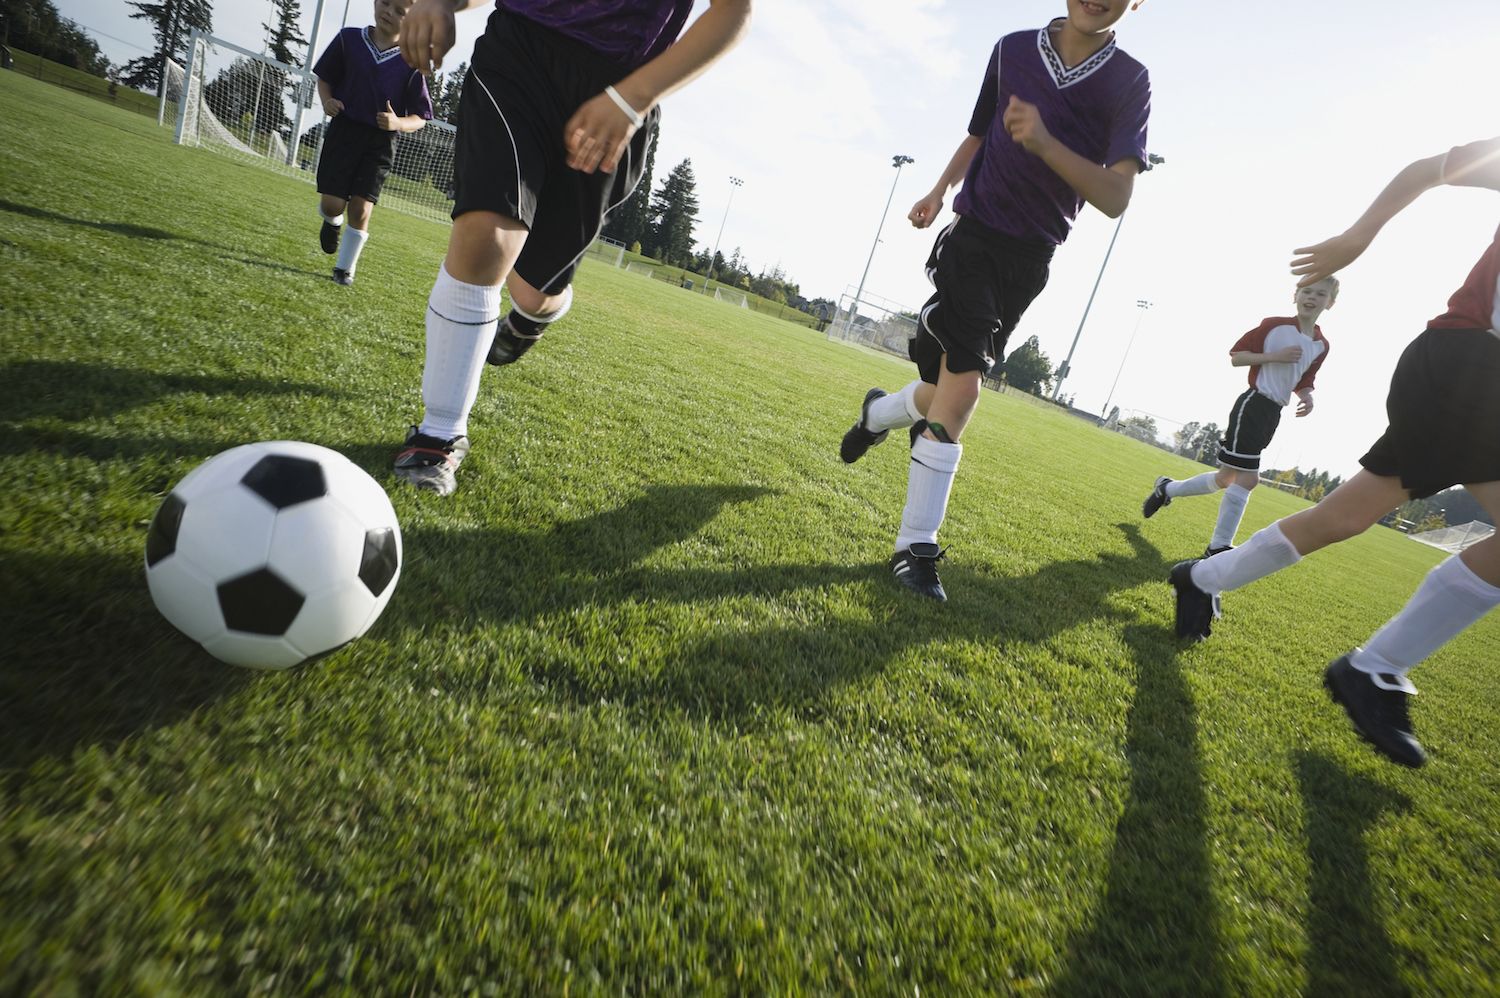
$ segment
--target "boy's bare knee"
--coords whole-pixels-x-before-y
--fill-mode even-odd
[[[526,313],[538,316],[545,316],[555,311],[563,305],[567,299],[566,289],[556,294],[548,294],[536,288],[522,278],[512,270],[506,278],[506,284],[513,303]]]

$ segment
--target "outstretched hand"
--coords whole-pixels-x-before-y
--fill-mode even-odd
[[[1291,262],[1291,273],[1300,275],[1297,287],[1307,287],[1342,270],[1360,256],[1371,242],[1369,238],[1355,234],[1350,231],[1313,245],[1295,249],[1294,253],[1299,255]]]
[[[403,60],[412,68],[430,76],[441,68],[443,56],[455,45],[456,33],[452,0],[416,0],[402,23],[400,47]]]
[[[580,106],[564,126],[563,135],[568,167],[587,174],[599,171],[608,174],[613,173],[637,129],[608,95],[601,93]]]
[[[930,226],[944,208],[944,198],[935,192],[925,196],[914,205],[907,217],[914,227],[921,229]]]

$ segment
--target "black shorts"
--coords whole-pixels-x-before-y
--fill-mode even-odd
[[[345,199],[357,196],[376,204],[394,160],[395,133],[383,130],[340,114],[329,120],[317,168],[317,189],[319,193]]]
[[[1415,498],[1424,498],[1452,486],[1500,481],[1500,366],[1500,337],[1485,330],[1429,329],[1417,337],[1404,351],[1392,376],[1387,402],[1389,427],[1360,460],[1361,466],[1379,476],[1397,477]]]
[[[1245,471],[1259,471],[1262,452],[1270,443],[1279,424],[1283,406],[1250,387],[1235,401],[1217,456],[1218,464]]]
[[[1002,355],[1008,338],[1027,308],[1046,285],[1053,247],[1049,244],[1023,240],[1001,233],[971,218],[960,216],[938,234],[925,269],[936,290],[919,313],[918,331],[908,347],[923,382],[936,384],[944,354],[948,370],[954,374],[970,371],[988,373]]]
[[[642,176],[648,139],[660,116],[655,107],[633,137],[614,174],[585,174],[567,167],[562,130],[577,108],[625,76],[628,70],[583,44],[519,16],[496,9],[475,46],[472,63],[462,89],[455,142],[455,218],[470,211],[490,211],[521,221],[530,231],[514,269],[522,279],[544,293],[557,294],[570,284],[578,261],[600,231],[605,214],[628,198]]]

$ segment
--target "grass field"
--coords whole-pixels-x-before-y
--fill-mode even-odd
[[[591,263],[580,274],[575,312],[518,366],[487,371],[459,493],[446,501],[394,488],[387,462],[419,406],[423,311],[445,238],[441,226],[378,210],[355,288],[335,287],[316,245],[315,195],[305,184],[171,143],[149,120],[11,73],[0,73],[0,113],[14,142],[0,144],[0,456],[0,610],[9,647],[0,667],[0,994],[603,993],[1495,994],[1500,991],[1500,619],[1484,620],[1419,669],[1415,722],[1434,759],[1415,774],[1382,762],[1357,740],[1318,688],[1321,668],[1392,614],[1439,555],[1381,528],[1231,597],[1212,641],[1183,648],[1170,635],[1169,564],[1204,547],[1215,507],[1186,499],[1145,524],[1138,506],[1156,474],[1194,466],[1048,409],[986,394],[944,530],[946,606],[899,593],[884,571],[908,465],[899,439],[846,468],[835,447],[869,384],[900,385],[908,368],[776,320]],[[390,608],[368,636],[329,660],[282,675],[221,667],[159,619],[142,582],[144,530],[163,494],[196,463],[236,443],[300,438],[340,449],[389,486],[405,531],[406,565]],[[1300,500],[1258,490],[1245,531],[1299,508]]]

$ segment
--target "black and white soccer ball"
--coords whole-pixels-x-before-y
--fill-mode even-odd
[[[167,620],[217,658],[235,665],[269,669],[286,669],[339,648],[366,632],[387,605],[398,581],[402,559],[401,537],[395,513],[385,491],[367,474],[338,452],[304,442],[276,441],[239,446],[215,456],[186,475],[163,501],[148,530],[145,557],[147,582],[154,603]]]

